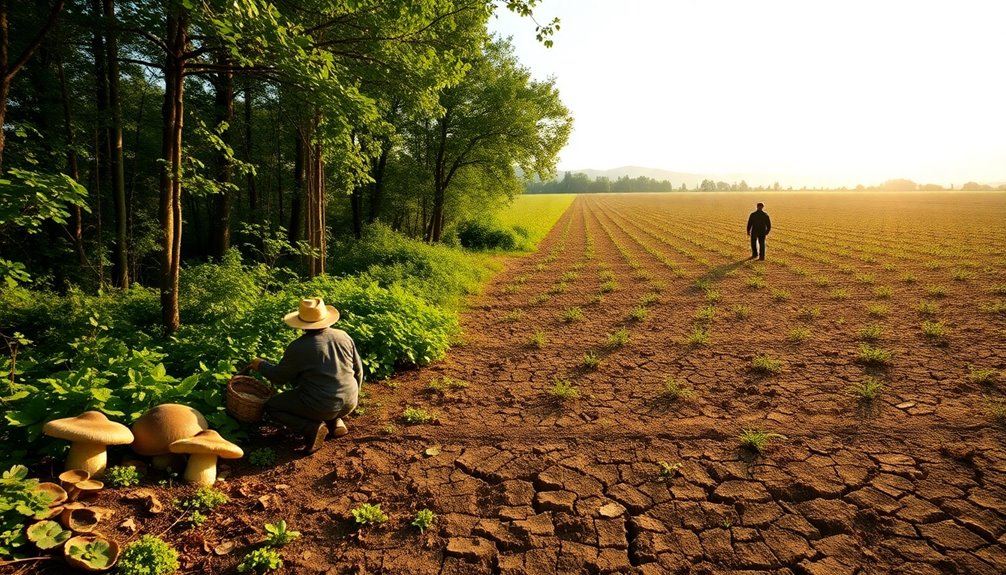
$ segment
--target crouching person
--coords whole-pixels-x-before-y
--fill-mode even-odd
[[[258,371],[275,385],[289,384],[293,387],[270,398],[265,405],[265,411],[274,420],[284,425],[292,431],[303,434],[306,442],[305,452],[309,454],[318,451],[327,437],[340,437],[349,432],[342,419],[356,408],[363,379],[362,362],[353,340],[345,331],[332,328],[341,316],[336,308],[325,304],[322,298],[302,299],[298,310],[285,315],[284,322],[292,327],[303,330],[303,334],[288,345],[278,365],[255,357],[250,363],[250,367]]]

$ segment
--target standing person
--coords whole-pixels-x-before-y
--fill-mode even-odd
[[[318,451],[327,437],[340,437],[349,432],[342,419],[356,408],[363,379],[362,362],[352,338],[344,331],[329,327],[338,321],[340,314],[335,307],[325,304],[322,298],[301,299],[298,310],[285,315],[284,322],[292,327],[304,330],[303,334],[288,345],[280,362],[276,365],[256,357],[249,364],[274,384],[292,384],[292,388],[275,395],[266,402],[265,410],[268,415],[288,428],[304,435],[306,443],[305,452],[309,454]]]
[[[771,221],[769,215],[763,211],[764,204],[760,202],[756,206],[756,211],[750,214],[747,224],[747,235],[750,237],[752,254],[750,259],[758,258],[760,260],[765,260],[765,239],[771,229]]]

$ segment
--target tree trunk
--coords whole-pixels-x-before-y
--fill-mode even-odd
[[[163,329],[168,334],[174,333],[180,325],[178,289],[179,285],[180,255],[182,228],[181,200],[182,184],[182,136],[184,105],[184,53],[188,43],[187,34],[188,25],[187,16],[179,5],[174,5],[167,19],[165,73],[165,91],[163,109],[162,154],[165,162],[160,183],[159,217],[163,235],[160,268],[160,291]]]
[[[231,181],[231,164],[226,152],[218,151],[216,155],[216,178],[223,188],[214,198],[214,204],[213,215],[210,226],[211,240],[211,256],[221,260],[230,247],[230,224],[232,196],[228,185]],[[217,74],[214,81],[215,93],[215,108],[217,125],[225,121],[229,126],[233,122],[234,106],[233,72],[228,70]]]
[[[243,106],[245,128],[244,141],[244,161],[250,165],[253,160],[253,127],[252,122],[253,118],[252,111],[252,80],[249,78],[245,80],[244,93],[244,108]],[[257,209],[258,200],[256,187],[255,174],[250,171],[247,174],[247,179],[249,206],[250,211],[254,214]]]
[[[306,163],[307,167],[306,222],[307,241],[313,252],[309,258],[308,267],[308,276],[312,278],[325,273],[325,262],[326,250],[325,239],[326,233],[325,214],[324,163],[320,143],[313,143],[309,142],[306,149],[307,153]],[[312,133],[316,132],[319,121],[316,117],[312,129]]]
[[[372,176],[374,181],[370,189],[370,201],[368,219],[368,223],[373,224],[381,215],[384,192],[386,167],[390,151],[390,141],[385,139],[382,143],[381,154],[373,165]]]
[[[355,239],[362,239],[363,199],[363,191],[361,187],[355,186],[350,196],[350,200],[352,217],[352,225]]]
[[[111,115],[107,138],[109,145],[109,165],[112,196],[115,208],[115,221],[116,237],[113,256],[113,284],[117,287],[125,289],[129,286],[128,246],[127,223],[128,219],[124,177],[122,124],[121,109],[119,98],[119,75],[117,33],[115,15],[114,0],[103,0],[103,12],[106,24],[105,48],[107,55],[107,72],[108,105]]]
[[[305,188],[305,149],[307,145],[305,136],[299,127],[296,132],[296,137],[294,171],[294,188],[291,203],[289,224],[288,231],[288,240],[291,245],[300,239],[300,233],[302,216],[301,212],[302,198]]]
[[[109,96],[105,41],[100,27],[95,27],[91,39],[91,49],[94,60],[95,76],[95,103],[96,119],[94,145],[93,178],[94,188],[90,191],[95,200],[95,211],[97,219],[97,232],[99,251],[104,249],[103,223],[101,218],[103,205],[103,192],[108,182],[108,165],[111,152],[109,144]],[[101,0],[91,0],[90,9],[95,20],[101,22],[103,11]],[[100,285],[104,286],[104,258],[99,256],[98,261]]]
[[[72,120],[71,108],[64,70],[62,55],[62,50],[59,50],[57,58],[57,72],[60,88],[61,101],[62,105],[67,153],[67,162],[70,177],[79,183],[80,177],[78,159],[75,149],[75,137]],[[80,206],[74,206],[72,216],[72,226],[71,233],[78,262],[82,266],[87,265],[87,260],[83,245],[82,233],[83,225],[82,210]]]

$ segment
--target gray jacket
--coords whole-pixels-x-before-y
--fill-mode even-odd
[[[280,362],[275,365],[263,360],[258,371],[276,385],[292,384],[307,404],[320,411],[337,410],[344,405],[357,405],[359,388],[363,381],[363,369],[362,362],[353,340],[346,332],[331,327],[320,330],[307,331],[288,345]]]

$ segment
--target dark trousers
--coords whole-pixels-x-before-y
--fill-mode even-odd
[[[751,244],[752,258],[757,257],[763,260],[765,257],[765,244],[766,234],[757,234],[751,233]]]
[[[308,433],[313,431],[319,423],[324,422],[345,416],[352,412],[356,405],[339,404],[331,410],[324,411],[310,405],[305,401],[297,390],[293,389],[279,393],[268,400],[265,405],[265,411],[271,418],[292,430],[301,433]]]

